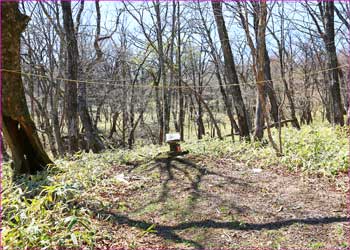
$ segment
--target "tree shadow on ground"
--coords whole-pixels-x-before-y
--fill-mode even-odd
[[[136,220],[124,215],[110,211],[91,208],[89,208],[98,218],[108,218],[109,221],[121,225],[126,225],[144,230],[146,230],[152,226],[154,230],[151,233],[163,238],[163,239],[170,240],[176,243],[185,243],[190,244],[197,249],[204,249],[203,245],[190,239],[185,239],[179,236],[175,231],[179,231],[193,228],[208,229],[221,229],[245,231],[275,230],[293,225],[294,224],[317,225],[322,225],[340,222],[349,222],[350,218],[348,217],[331,217],[309,218],[291,219],[265,223],[246,223],[238,221],[220,222],[222,221],[208,220],[192,221],[180,223],[172,226],[156,224],[142,220]]]
[[[297,224],[314,225],[323,225],[333,223],[346,222],[350,221],[350,217],[337,217],[333,216],[323,217],[308,217],[292,219],[285,219],[275,218],[275,221],[264,223],[247,223],[242,220],[237,219],[226,221],[227,219],[192,219],[182,222],[179,218],[170,222],[155,223],[144,219],[131,218],[132,215],[128,215],[121,213],[114,209],[102,209],[81,204],[93,212],[96,218],[106,220],[114,224],[125,225],[147,231],[151,226],[153,230],[150,233],[154,234],[166,240],[169,240],[175,243],[186,243],[198,249],[204,249],[205,245],[194,238],[186,238],[181,235],[182,231],[189,229],[205,230],[206,229],[220,229],[244,231],[276,230]],[[180,192],[184,192],[184,184],[189,185],[188,189],[191,199],[195,201],[201,196],[205,195],[205,190],[201,190],[200,186],[205,176],[212,175],[219,177],[220,180],[225,180],[228,184],[251,188],[247,192],[254,192],[254,188],[253,183],[246,182],[240,178],[225,175],[212,170],[205,166],[194,162],[188,159],[171,156],[171,157],[156,158],[150,168],[144,170],[150,172],[157,170],[165,177],[161,181],[161,190],[159,196],[154,200],[147,204],[143,203],[136,210],[130,211],[130,214],[134,214],[152,204],[164,203],[171,197],[170,182],[177,181],[176,184],[180,186]],[[176,202],[180,202],[181,197],[174,196]],[[244,209],[237,207],[238,213],[241,213]],[[191,213],[193,214],[195,210],[192,208]],[[135,171],[134,167],[130,172]],[[254,212],[250,207],[249,211]],[[180,222],[180,223],[174,225],[173,223]]]
[[[162,182],[162,188],[158,198],[148,203],[143,205],[141,209],[137,209],[132,212],[137,212],[140,210],[152,205],[166,202],[170,197],[170,190],[169,185],[171,181],[177,180],[180,184],[185,182],[184,178],[180,180],[176,178],[175,171],[179,172],[185,176],[190,183],[190,188],[189,186],[190,194],[189,192],[191,204],[188,209],[192,209],[198,199],[204,191],[199,189],[200,185],[202,181],[205,176],[213,175],[221,178],[227,181],[229,183],[247,187],[251,186],[246,182],[244,182],[240,179],[229,176],[225,176],[219,173],[210,170],[204,166],[200,166],[192,161],[188,159],[184,158],[180,158],[176,156],[171,156],[167,157],[162,157],[154,159],[154,165],[150,168],[145,171],[150,172],[155,170],[159,170],[157,171],[166,178]],[[242,211],[243,208],[235,207],[238,211]],[[136,169],[133,167],[132,171]]]

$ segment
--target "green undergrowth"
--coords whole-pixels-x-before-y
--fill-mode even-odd
[[[349,165],[349,139],[347,136],[345,128],[333,127],[318,123],[308,126],[303,126],[301,130],[299,131],[291,127],[282,128],[282,146],[283,156],[277,157],[275,151],[268,143],[267,138],[262,142],[251,142],[239,141],[238,137],[233,143],[231,138],[227,138],[222,141],[216,139],[206,138],[200,141],[185,143],[183,147],[190,150],[192,154],[213,157],[229,157],[241,161],[249,166],[264,167],[268,167],[272,165],[280,165],[292,171],[300,171],[312,174],[320,174],[329,177],[334,177],[341,173],[346,173]],[[276,130],[272,129],[274,141],[278,144],[278,134]]]
[[[98,206],[103,207],[103,203],[97,199],[91,199],[97,191],[111,184],[117,185],[110,171],[111,167],[147,159],[155,157],[159,147],[149,146],[138,150],[128,151],[111,151],[100,154],[84,153],[78,153],[73,158],[59,159],[55,161],[56,166],[50,166],[48,170],[35,175],[25,176],[12,180],[11,171],[9,164],[3,164],[3,183],[2,204],[3,208],[2,221],[2,233],[4,249],[23,249],[27,247],[38,247],[42,249],[50,249],[61,246],[68,247],[84,246],[93,250],[95,243],[95,236],[97,228],[91,222],[92,213],[87,206],[80,206],[83,200],[85,204],[99,202]]]
[[[84,246],[88,249],[93,249],[96,244],[95,237],[98,227],[92,222],[93,212],[90,207],[99,205],[102,209],[105,205],[103,199],[99,199],[98,192],[102,190],[105,192],[118,186],[118,182],[112,178],[114,172],[113,168],[122,165],[137,165],[148,164],[156,157],[162,157],[168,149],[167,145],[161,146],[150,145],[142,147],[138,147],[133,150],[114,150],[99,154],[85,153],[78,153],[73,158],[59,159],[55,160],[56,166],[48,167],[48,170],[37,175],[23,176],[13,181],[9,165],[3,164],[2,221],[2,233],[4,249],[23,249],[27,247],[37,247],[41,249],[51,249],[58,246],[71,247]],[[205,138],[200,141],[191,141],[180,144],[184,150],[189,150],[190,155],[197,156],[202,158],[209,157],[217,158],[228,157],[244,163],[249,167],[260,167],[264,168],[278,165],[292,171],[296,170],[308,173],[320,173],[326,176],[334,177],[341,172],[346,172],[348,165],[348,141],[345,130],[318,124],[303,127],[300,131],[290,128],[283,128],[283,157],[277,157],[270,145],[254,142],[232,141],[229,137],[222,141],[217,139]],[[276,130],[273,137],[277,138]]]

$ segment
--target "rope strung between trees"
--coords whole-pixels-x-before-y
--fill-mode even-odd
[[[90,81],[84,80],[77,80],[69,79],[58,77],[51,77],[49,76],[15,70],[5,69],[0,69],[1,72],[11,73],[23,75],[28,76],[34,76],[39,78],[43,78],[51,80],[57,80],[64,81],[70,83],[82,83],[96,85],[106,85],[113,86],[126,87],[122,84],[115,84],[110,82],[116,82],[127,81],[125,80],[103,80],[105,81],[95,80]],[[190,89],[198,87],[194,85],[180,86],[154,86],[154,84],[142,85],[138,85],[136,84],[132,87],[141,89],[148,88],[157,88],[162,89],[160,88],[175,89]],[[272,80],[257,81],[259,82],[253,81],[245,82],[241,83],[229,84],[225,84],[226,87],[231,86],[242,86],[246,85],[254,87],[258,84],[264,83],[275,82],[282,82],[283,78],[277,78]],[[340,66],[321,70],[308,73],[309,74],[303,74],[297,73],[303,77],[315,75],[321,73],[337,69],[349,67],[349,64],[345,64]],[[216,88],[219,86],[201,86],[202,89],[211,89]]]

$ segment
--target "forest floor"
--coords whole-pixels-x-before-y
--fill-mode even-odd
[[[55,165],[40,173],[13,179],[10,164],[3,164],[2,197],[2,241],[5,249],[55,249],[59,246],[71,249],[102,249],[125,248],[129,249],[146,248],[208,249],[215,248],[247,249],[247,247],[277,249],[283,248],[316,249],[349,247],[350,232],[349,201],[349,151],[347,130],[321,124],[304,126],[300,132],[290,128],[283,128],[283,157],[278,157],[269,145],[253,142],[232,141],[228,138],[222,141],[210,138],[188,141],[180,145],[190,153],[180,156],[167,156],[168,146],[150,145],[140,145],[131,150],[116,149],[97,154],[80,152],[75,155],[55,160]]]
[[[120,180],[117,187],[100,188],[96,200],[102,200],[108,209],[88,208],[96,212],[92,222],[99,228],[96,242],[96,246],[141,247],[174,247],[183,249],[216,248],[264,247],[275,248],[285,247],[292,248],[314,248],[343,247],[347,246],[346,235],[350,228],[346,212],[346,195],[333,184],[314,176],[305,177],[297,173],[292,174],[278,167],[264,169],[247,167],[244,163],[231,158],[199,157],[189,155],[174,157],[159,157],[145,165],[124,165],[111,167],[106,175]],[[344,174],[338,181],[348,181]]]

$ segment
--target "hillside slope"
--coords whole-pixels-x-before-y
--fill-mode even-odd
[[[96,155],[81,153],[70,159],[56,159],[56,166],[43,173],[25,177],[12,182],[9,166],[4,164],[3,197],[3,241],[6,249],[21,249],[26,246],[50,249],[56,246],[74,247],[81,246],[87,249],[97,249],[101,247],[125,247],[130,249],[140,247],[172,247],[193,249],[214,247],[243,248],[248,246],[259,247],[318,248],[347,246],[346,233],[349,229],[349,219],[347,214],[346,194],[349,189],[349,180],[347,175],[348,159],[348,146],[345,131],[323,126],[306,126],[299,132],[287,127],[283,131],[284,156],[277,158],[270,147],[252,143],[221,141],[207,138],[199,142],[190,142],[181,144],[190,154],[170,158],[166,153],[168,147],[144,146],[131,151],[115,150]]]

